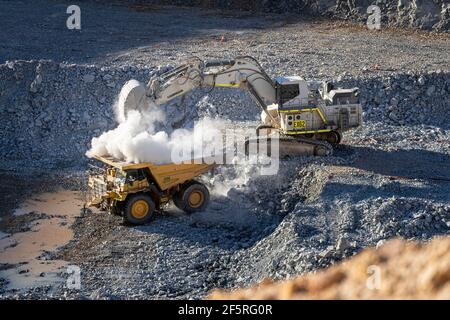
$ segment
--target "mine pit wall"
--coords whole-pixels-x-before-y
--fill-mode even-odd
[[[18,169],[26,167],[47,168],[60,168],[84,165],[87,160],[84,155],[89,146],[92,137],[116,126],[112,106],[123,84],[129,79],[133,78],[146,82],[153,69],[138,70],[132,67],[116,68],[100,68],[93,66],[54,63],[50,61],[12,61],[0,66],[0,130],[2,134],[0,140],[1,164],[3,169]],[[364,121],[377,122],[395,125],[413,126],[422,124],[436,126],[447,131],[450,127],[450,77],[448,72],[432,72],[424,74],[404,74],[398,73],[390,75],[340,79],[339,85],[360,87],[364,112]],[[215,104],[216,115],[226,114],[229,109],[227,103]],[[245,116],[249,119],[255,119],[257,110],[254,106],[247,105],[240,109],[255,111]],[[218,90],[212,94],[226,96],[229,92]],[[248,100],[242,92],[243,103],[248,104]],[[188,118],[191,122],[195,112],[193,107],[193,112]]]
[[[15,61],[0,65],[0,108],[1,120],[0,129],[2,133],[1,140],[2,159],[13,166],[15,161],[20,165],[25,159],[32,166],[33,161],[44,167],[57,165],[64,166],[76,165],[84,161],[84,155],[92,136],[98,136],[102,131],[116,127],[112,107],[121,87],[128,79],[133,78],[143,81],[148,78],[149,70],[99,68],[92,66],[83,66],[71,64],[60,64],[49,61]]]
[[[367,0],[354,0],[350,1],[334,0],[279,0],[275,1],[257,0],[172,0],[168,1],[164,0],[129,0],[126,2],[135,3],[158,4],[168,4],[186,6],[195,6],[233,10],[241,10],[254,12],[277,13],[289,13],[304,14],[329,19],[350,21],[360,23],[366,23],[368,17],[367,8],[371,5],[378,5],[381,11],[381,20],[382,26],[422,29],[443,32],[448,32],[450,27],[450,5],[447,0],[424,0],[420,1],[412,0],[381,1]]]

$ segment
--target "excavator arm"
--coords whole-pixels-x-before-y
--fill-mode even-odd
[[[157,105],[163,104],[178,96],[183,95],[192,90],[199,87],[230,87],[246,89],[264,106],[276,102],[276,83],[266,74],[257,61],[250,57],[238,57],[233,60],[222,60],[208,61],[194,60],[189,63],[176,68],[159,76],[152,77],[147,85],[147,96],[151,97]]]
[[[153,76],[148,82],[145,88],[136,81],[124,86],[128,92],[122,96],[126,97],[120,101],[123,105],[121,109],[124,113],[124,118],[129,110],[136,109],[145,109],[152,103],[158,106],[162,105],[197,88],[206,87],[214,88],[219,87],[239,88],[248,91],[256,103],[261,107],[263,111],[267,111],[267,106],[277,102],[277,83],[270,78],[254,58],[247,56],[243,56],[230,60],[217,60],[204,62],[199,59],[195,59],[158,76]]]

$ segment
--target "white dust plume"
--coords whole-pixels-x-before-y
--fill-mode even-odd
[[[224,122],[220,120],[208,118],[202,119],[196,123],[193,129],[177,129],[169,134],[164,131],[156,131],[156,127],[158,123],[163,123],[166,119],[163,108],[150,103],[143,111],[133,110],[128,112],[126,118],[123,115],[123,110],[120,110],[124,100],[122,91],[114,108],[118,123],[117,127],[102,134],[98,137],[94,137],[91,142],[92,148],[85,154],[89,157],[100,156],[111,156],[115,158],[134,163],[147,162],[151,162],[156,164],[173,163],[173,154],[178,150],[182,150],[187,146],[192,146],[192,150],[198,154],[202,154],[202,150],[197,150],[194,148],[202,148],[206,145],[217,144],[216,137],[221,136],[221,132],[224,128]],[[191,154],[185,154],[187,160],[191,159]],[[221,147],[217,145],[217,150]]]

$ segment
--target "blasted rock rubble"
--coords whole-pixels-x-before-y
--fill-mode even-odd
[[[336,149],[333,156],[325,158],[294,158],[282,160],[278,176],[256,176],[246,171],[225,167],[213,177],[205,177],[213,192],[210,208],[204,213],[187,217],[171,206],[149,225],[136,227],[123,226],[118,217],[84,211],[74,226],[75,238],[66,246],[49,254],[49,258],[59,258],[80,266],[83,273],[82,290],[69,290],[64,286],[43,286],[24,291],[6,291],[4,284],[0,291],[4,298],[98,298],[102,299],[145,298],[203,298],[214,288],[230,289],[252,285],[266,278],[283,279],[331,265],[368,247],[380,244],[392,237],[426,241],[437,235],[448,235],[450,228],[450,142],[448,39],[432,39],[387,33],[370,33],[357,29],[337,29],[336,34],[330,33],[331,25],[310,25],[307,33],[302,23],[240,33],[226,32],[227,42],[220,44],[215,33],[205,40],[199,38],[159,44],[152,49],[131,50],[124,55],[79,63],[50,60],[12,60],[0,65],[0,147],[2,168],[16,174],[28,174],[34,170],[55,178],[49,185],[80,189],[85,188],[83,171],[87,161],[84,155],[91,138],[116,125],[111,108],[122,85],[130,78],[146,81],[151,74],[165,70],[194,54],[215,58],[250,53],[260,60],[270,75],[299,74],[318,79],[333,78],[340,84],[360,86],[364,109],[364,126],[346,134],[343,145]],[[191,125],[195,119],[205,116],[227,118],[242,127],[258,125],[259,110],[246,94],[236,91],[214,90],[211,94],[199,89],[189,95],[182,105],[179,101],[167,108],[166,130]],[[270,44],[279,37],[290,41]],[[181,14],[177,18],[182,28],[184,22]],[[383,50],[368,50],[371,44]],[[170,14],[162,12],[161,17],[170,18]],[[44,191],[46,183],[35,190]]]

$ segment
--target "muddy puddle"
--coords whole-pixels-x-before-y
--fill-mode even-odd
[[[61,190],[56,192],[39,194],[26,201],[15,210],[13,220],[17,219],[17,223],[27,223],[27,215],[31,216],[37,214],[41,215],[39,219],[30,219],[28,231],[9,234],[3,232],[0,237],[0,278],[7,279],[6,290],[21,289],[46,285],[53,285],[64,280],[57,274],[65,271],[68,262],[60,260],[53,260],[49,257],[49,253],[66,244],[73,238],[73,232],[70,227],[80,214],[84,201],[81,192]]]

